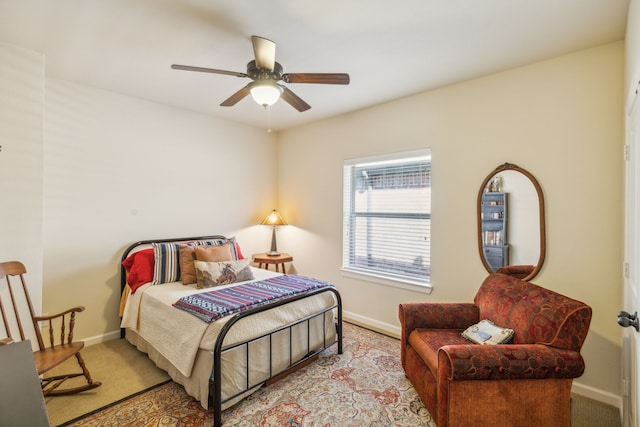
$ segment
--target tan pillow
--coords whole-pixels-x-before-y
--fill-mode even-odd
[[[214,262],[226,261],[230,261],[235,260],[233,249],[233,242],[228,242],[221,245],[213,246],[195,246],[195,259],[199,261]],[[194,273],[195,275],[195,268]]]
[[[182,283],[185,285],[193,284],[197,282],[194,263],[195,257],[195,252],[194,250],[196,246],[193,246],[184,244],[179,246],[179,260],[181,273]]]

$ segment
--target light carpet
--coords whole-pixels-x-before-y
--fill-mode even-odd
[[[95,389],[73,395],[48,397],[45,400],[51,426],[57,426],[67,421],[88,413],[170,379],[168,374],[156,367],[154,363],[143,353],[123,339],[118,339],[86,347],[80,352],[93,380],[102,382],[101,386]],[[74,357],[52,370],[51,374],[66,372],[77,372],[81,371]],[[79,385],[85,382],[84,377],[68,379],[65,386]]]

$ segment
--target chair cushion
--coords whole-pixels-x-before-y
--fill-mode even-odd
[[[417,328],[410,333],[408,341],[411,346],[419,355],[435,377],[437,376],[438,360],[438,350],[445,345],[460,344],[470,344],[467,340],[462,337],[463,329],[431,329]]]

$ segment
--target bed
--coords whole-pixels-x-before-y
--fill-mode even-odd
[[[333,285],[316,279],[280,273],[254,267],[243,256],[235,239],[214,235],[207,236],[139,241],[129,246],[121,256],[121,286],[122,296],[120,310],[122,336],[144,353],[160,368],[164,370],[207,410],[211,404],[214,417],[214,426],[222,426],[222,411],[238,402],[261,387],[312,361],[325,349],[337,344],[337,353],[342,354],[342,309],[340,295]],[[269,293],[269,298],[250,305],[246,300],[262,292]],[[227,299],[242,300],[230,309],[226,305]],[[284,288],[288,293],[270,295],[274,289]],[[195,280],[189,262],[195,262]],[[228,260],[216,261],[222,252]],[[213,261],[206,259],[214,253]]]

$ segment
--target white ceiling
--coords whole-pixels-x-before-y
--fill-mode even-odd
[[[453,83],[485,75],[574,51],[623,39],[629,0],[376,0],[328,0],[311,2],[290,0],[0,0],[0,42],[44,53],[47,76],[192,110],[260,127],[267,126],[267,113],[248,96],[233,107],[219,107],[220,103],[251,80],[231,76],[173,70],[169,66],[174,63],[244,72],[253,55],[250,35],[258,35],[276,41],[276,60],[284,66],[284,72],[345,72],[350,74],[351,85],[287,84],[290,89],[313,107],[302,114],[281,100],[270,109],[271,129],[279,130],[370,106]]]

